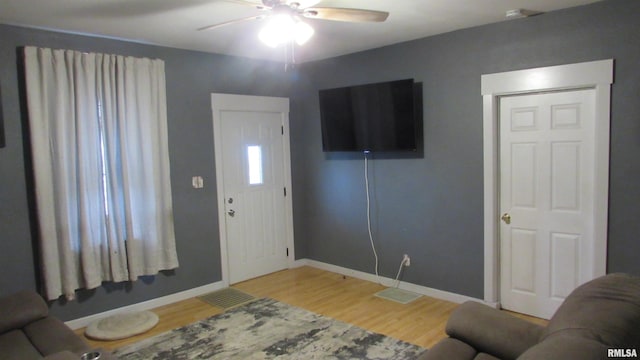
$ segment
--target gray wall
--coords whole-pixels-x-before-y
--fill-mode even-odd
[[[24,136],[27,123],[25,112],[22,108],[17,55],[18,48],[27,45],[101,52],[164,59],[166,68],[168,122],[172,188],[177,246],[180,266],[177,270],[131,283],[105,285],[95,290],[79,292],[78,301],[66,303],[59,301],[51,304],[52,312],[64,319],[72,319],[212,283],[221,279],[213,148],[213,137],[210,93],[216,92],[276,96],[288,96],[292,73],[285,73],[281,64],[109,40],[0,25],[0,80],[6,135],[6,148],[0,148],[0,296],[24,288],[37,290],[39,273],[36,269],[37,257],[34,252],[35,234],[30,216],[29,155]],[[205,188],[197,190],[191,187],[192,175],[203,175]]]
[[[640,211],[640,49],[640,2],[633,0],[608,1],[538,16],[458,31],[348,56],[306,64],[301,69],[305,77],[298,82],[299,89],[294,96],[302,100],[295,109],[292,142],[295,175],[296,237],[305,237],[308,258],[372,273],[374,264],[366,229],[362,155],[329,154],[321,152],[321,137],[317,93],[318,89],[412,77],[423,85],[424,125],[424,159],[374,159],[370,168],[374,231],[381,262],[381,275],[394,278],[404,252],[412,257],[411,267],[405,269],[403,280],[413,283],[479,298],[483,298],[483,183],[481,74],[612,58],[615,58],[615,83],[612,90],[611,149],[608,272],[624,271],[640,275],[640,240],[640,222],[636,220]]]

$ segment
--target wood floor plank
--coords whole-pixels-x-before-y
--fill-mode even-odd
[[[376,332],[425,347],[430,347],[445,336],[444,327],[451,312],[458,304],[426,297],[422,297],[412,303],[405,305],[376,297],[375,293],[386,288],[381,285],[308,267],[299,268],[252,280],[235,285],[242,290],[260,296],[268,296],[280,301],[318,313]],[[292,287],[282,285],[295,280],[309,297],[300,297],[291,293]],[[430,337],[424,337],[425,331],[436,328]],[[281,287],[286,290],[280,292]]]
[[[151,310],[158,315],[159,321],[157,325],[146,333],[125,339],[110,341],[100,341],[91,339],[84,336],[85,327],[74,331],[81,337],[93,348],[102,348],[112,350],[157,335],[175,328],[181,327],[197,321],[217,314],[222,313],[222,309],[210,305],[196,298],[192,298],[167,305]]]
[[[447,320],[457,304],[424,296],[406,305],[375,297],[375,293],[386,288],[382,285],[310,267],[301,267],[271,274],[234,285],[233,287],[258,297],[267,297],[379,333],[424,347],[429,348],[446,336],[444,330]],[[87,339],[91,346],[104,348],[112,350],[187,324],[221,313],[222,309],[210,305],[196,298],[192,298],[151,310],[161,318],[158,325],[148,332],[128,339],[113,341],[98,341]],[[523,318],[543,324],[547,321],[518,315]],[[82,336],[84,329],[80,329],[75,332]]]

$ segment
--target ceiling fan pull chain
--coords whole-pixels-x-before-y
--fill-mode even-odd
[[[285,72],[288,71],[289,60],[288,53],[288,47],[286,43],[283,47],[284,55],[284,68]]]
[[[285,72],[295,68],[295,43],[292,39],[292,41],[285,43],[283,47],[284,53],[285,62],[284,66]]]
[[[291,62],[294,66],[296,62],[295,55],[295,44],[293,40],[290,42],[291,50]]]

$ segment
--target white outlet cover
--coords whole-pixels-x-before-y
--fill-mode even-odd
[[[192,184],[193,188],[198,189],[202,188],[204,187],[203,180],[202,176],[193,176],[192,179]]]

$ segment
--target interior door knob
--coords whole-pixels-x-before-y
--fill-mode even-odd
[[[232,217],[236,216],[235,215],[235,210],[232,209],[228,211],[228,215]]]
[[[510,214],[506,213],[504,213],[501,218],[506,224],[510,224],[511,222],[511,218]]]

